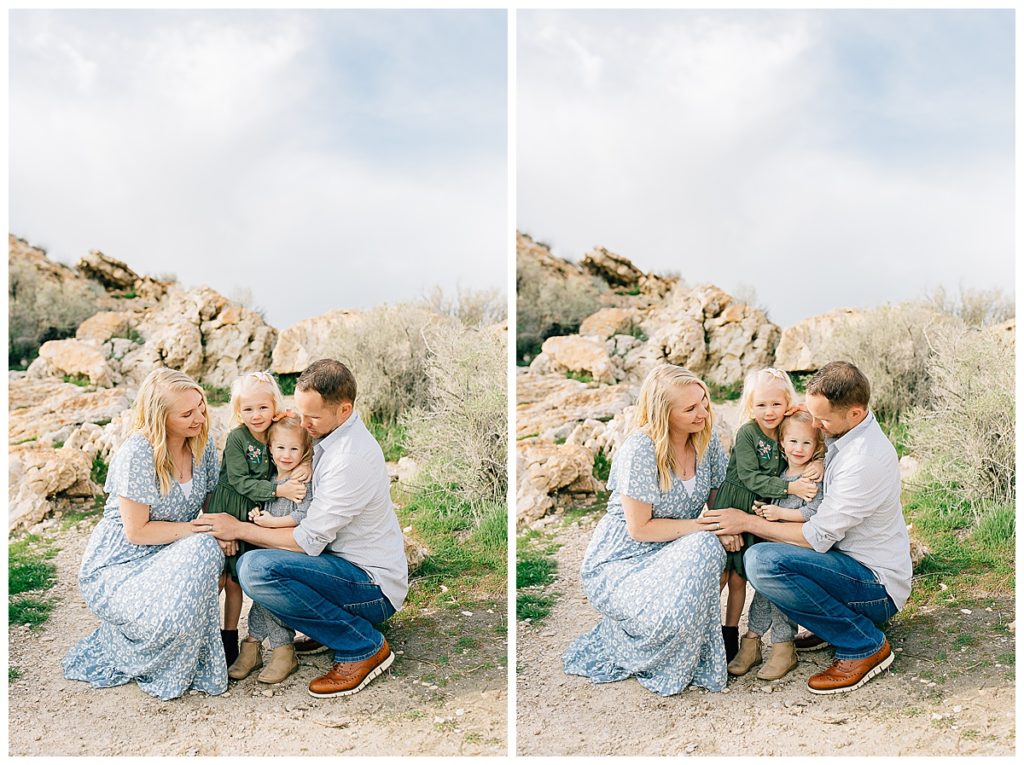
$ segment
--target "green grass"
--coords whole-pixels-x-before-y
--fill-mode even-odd
[[[19,445],[27,443],[34,442],[38,440],[38,436],[33,436],[14,442],[14,445]]]
[[[105,485],[107,475],[109,466],[98,453],[93,459],[90,476],[92,481],[101,487]]]
[[[114,335],[113,338],[126,339],[133,343],[141,345],[145,343],[145,339],[141,336],[135,328],[130,327],[121,334]]]
[[[273,374],[283,395],[289,396],[294,394],[296,382],[300,374]]]
[[[389,424],[372,419],[367,422],[368,429],[381,446],[386,461],[395,462],[407,454],[405,446],[407,434],[406,428],[399,423]]]
[[[735,400],[739,399],[742,393],[742,382],[735,382],[724,385],[713,383],[707,383],[712,402],[717,402]]]
[[[632,322],[625,333],[635,338],[641,342],[645,342],[649,339],[648,337],[640,325]]]
[[[611,462],[603,450],[599,450],[594,454],[593,467],[593,475],[601,481],[607,481],[610,474]]]
[[[127,300],[137,298],[137,293],[133,290],[129,290],[119,294],[112,294],[111,297],[118,299],[123,299]]]
[[[898,457],[902,458],[908,454],[907,442],[909,431],[908,427],[904,424],[897,421],[892,422],[881,419],[878,419],[879,425],[887,437],[896,449]]]
[[[208,406],[217,406],[227,404],[231,401],[230,389],[211,385],[206,383],[202,383],[202,387],[205,393]]]
[[[41,593],[53,587],[56,581],[56,566],[49,562],[59,551],[50,545],[49,541],[29,533],[19,540],[9,544],[8,576],[9,580],[9,624],[38,626],[46,621],[53,607],[52,600],[37,597]]]
[[[54,606],[52,601],[29,597],[16,598],[9,601],[9,625],[28,625],[32,627],[37,627],[47,621]]]
[[[530,588],[544,587],[555,580],[557,569],[557,561],[552,557],[560,545],[537,532],[530,531],[518,536],[516,570],[516,586],[517,590],[516,605],[517,619],[521,620],[529,618],[533,621],[540,621],[548,615],[555,601],[554,596],[526,591]]]
[[[1003,665],[1010,666],[1015,666],[1015,653],[1004,653],[996,656],[996,661]]]
[[[90,385],[91,381],[87,375],[79,374],[72,375],[63,375],[63,382],[73,384],[80,387],[86,387]]]
[[[19,668],[11,666],[13,667],[9,667],[9,683],[18,680],[22,676],[22,672]]]
[[[541,620],[548,616],[555,600],[549,596],[541,596],[535,595],[523,594],[517,596],[516,611],[516,616],[519,621],[530,619],[533,623]]]
[[[788,373],[796,391],[801,394],[806,393],[806,382],[813,376],[814,372],[791,372]]]
[[[548,584],[554,580],[557,569],[557,564],[555,560],[526,550],[518,555],[516,573],[516,583],[517,589],[533,586],[542,586]]]
[[[61,531],[65,531],[85,519],[98,519],[102,514],[104,507],[105,499],[104,495],[95,495],[92,507],[86,510],[68,510],[60,517],[60,527]]]
[[[578,381],[584,383],[589,383],[593,382],[593,378],[589,373],[573,370],[569,370],[565,374],[566,378]]]

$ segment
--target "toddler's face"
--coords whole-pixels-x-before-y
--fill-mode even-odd
[[[751,408],[753,417],[764,430],[772,430],[780,424],[789,405],[787,390],[778,386],[766,386],[755,389],[752,397]]]
[[[285,430],[279,427],[275,431],[270,443],[270,455],[280,470],[289,472],[299,464],[305,450],[301,434],[291,430]]]
[[[239,406],[241,420],[252,433],[264,433],[272,423],[275,412],[273,397],[269,392],[257,389],[240,395]]]
[[[816,429],[810,423],[796,422],[790,422],[785,428],[780,444],[785,453],[790,466],[802,466],[811,460],[818,446],[818,437]]]

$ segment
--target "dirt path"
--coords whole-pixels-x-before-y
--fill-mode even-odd
[[[892,755],[1014,755],[1014,636],[1008,627],[1015,617],[1012,596],[968,606],[924,612],[906,623],[896,622],[888,634],[898,657],[890,670],[855,692],[833,696],[815,696],[806,690],[806,678],[831,663],[831,650],[801,655],[801,665],[787,677],[773,683],[756,680],[755,673],[731,680],[725,694],[712,694],[697,688],[666,699],[644,689],[633,679],[601,686],[562,672],[560,656],[572,640],[598,622],[598,615],[587,603],[579,586],[578,571],[593,528],[601,513],[594,513],[567,527],[552,528],[551,537],[563,545],[556,554],[559,576],[545,591],[557,597],[552,613],[537,625],[517,623],[517,753],[523,755]]]
[[[165,703],[144,694],[135,684],[97,691],[84,683],[64,679],[59,665],[68,647],[97,627],[96,619],[80,600],[76,576],[92,524],[86,520],[59,536],[62,549],[56,558],[58,582],[49,594],[60,601],[47,623],[35,631],[18,625],[9,629],[9,664],[22,672],[9,691],[9,755],[388,755],[504,755],[506,751],[506,601],[476,604],[463,610],[401,615],[386,631],[389,642],[398,655],[392,669],[359,694],[337,699],[313,699],[306,691],[307,682],[330,667],[327,654],[301,660],[300,670],[279,686],[263,686],[252,677],[231,684],[227,693],[213,698],[196,692]]]

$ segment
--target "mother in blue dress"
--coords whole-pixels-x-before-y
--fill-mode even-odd
[[[218,480],[216,450],[208,438],[206,403],[202,388],[183,372],[160,368],[150,373],[140,387],[134,409],[134,432],[115,453],[104,489],[108,496],[101,519],[89,541],[78,577],[84,601],[101,622],[95,631],[72,647],[63,661],[65,678],[89,682],[93,687],[111,687],[135,681],[143,691],[162,700],[173,699],[192,689],[220,695],[227,687],[226,665],[219,627],[218,577],[223,566],[225,545],[211,537],[208,525],[196,519]]]
[[[739,550],[743,541],[737,536],[720,538],[700,528],[695,520],[724,480],[728,458],[713,427],[713,416],[707,386],[687,369],[664,363],[648,373],[639,394],[632,433],[626,438],[615,458],[608,486],[610,492],[607,513],[595,530],[582,565],[582,585],[590,603],[604,618],[589,632],[577,639],[563,655],[564,671],[604,684],[634,676],[644,687],[664,696],[676,694],[692,684],[717,692],[727,685],[726,659],[720,624],[720,579],[728,551]]]

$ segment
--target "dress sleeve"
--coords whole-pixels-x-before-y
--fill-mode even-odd
[[[313,493],[312,482],[306,483],[306,493],[302,502],[298,503],[290,515],[297,524],[301,523],[306,516],[310,505],[313,499]]]
[[[115,455],[103,489],[108,495],[121,497],[151,507],[161,499],[154,461],[152,447],[143,435],[135,434],[124,443]]]
[[[780,498],[788,495],[788,482],[780,478],[761,471],[756,451],[756,445],[757,439],[752,430],[741,428],[737,433],[736,442],[733,449],[732,459],[736,462],[736,475],[740,482],[750,491],[762,497]]]
[[[249,465],[245,452],[245,437],[234,431],[228,438],[225,448],[224,457],[226,480],[229,486],[239,494],[255,504],[261,503],[273,499],[275,495],[275,486],[271,481],[255,478],[249,473]]]
[[[648,436],[637,432],[629,438],[617,456],[615,464],[617,487],[619,494],[653,506],[661,497],[654,444]]]

